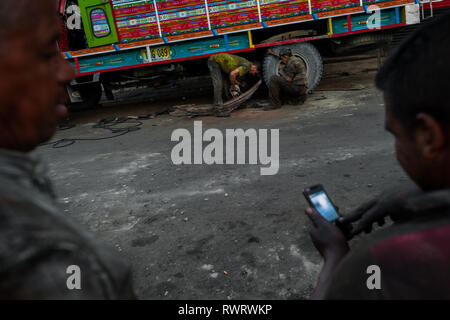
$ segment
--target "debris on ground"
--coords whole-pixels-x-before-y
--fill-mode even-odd
[[[325,85],[318,87],[315,91],[354,91],[363,90],[367,88],[363,85],[359,84],[352,84],[340,86],[335,83],[334,83],[330,85],[329,86]]]
[[[253,108],[258,109],[263,108],[270,105],[269,101],[265,100],[255,100],[250,102],[245,106],[248,108]]]
[[[202,105],[188,104],[183,105],[175,106],[173,108],[173,112],[170,113],[171,116],[182,117],[188,117],[207,116],[215,114],[215,109],[214,105],[210,104]],[[232,112],[238,108],[252,97],[262,83],[261,79],[250,89],[244,93],[237,97],[225,102],[220,112]]]
[[[214,113],[214,106],[211,104],[203,105],[189,104],[185,105],[174,106],[173,109],[175,110],[170,113],[171,116],[180,117],[187,117],[206,116],[213,115]]]

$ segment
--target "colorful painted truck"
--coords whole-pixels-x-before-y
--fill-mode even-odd
[[[278,71],[279,61],[264,50],[273,46],[275,51],[284,46],[290,47],[294,53],[305,61],[309,86],[312,91],[319,84],[323,71],[321,52],[334,49],[386,42],[393,29],[420,22],[420,3],[416,0],[60,0],[59,10],[63,35],[59,43],[60,49],[77,72],[78,77],[69,88],[71,102],[98,103],[103,91],[109,99],[113,99],[112,90],[120,87],[133,86],[143,83],[150,88],[156,83],[160,85],[166,81],[175,81],[178,76],[187,77],[206,69],[205,57],[222,52],[243,54],[263,61],[263,74],[266,82]],[[74,27],[76,20],[78,12],[81,16],[81,25]]]

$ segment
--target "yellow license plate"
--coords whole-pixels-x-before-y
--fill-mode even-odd
[[[171,54],[170,47],[168,46],[164,46],[162,47],[150,48],[150,50],[152,61],[165,60],[167,60],[171,58]]]

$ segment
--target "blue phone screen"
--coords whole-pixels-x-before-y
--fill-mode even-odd
[[[320,191],[318,192],[310,195],[310,199],[312,203],[318,212],[327,220],[331,222],[333,222],[339,218],[339,216],[335,209],[333,205],[324,191]]]

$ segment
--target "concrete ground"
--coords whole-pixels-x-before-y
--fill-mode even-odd
[[[236,111],[231,118],[204,117],[195,119],[203,121],[203,128],[232,129],[280,129],[280,172],[274,176],[260,176],[260,165],[174,166],[171,161],[171,152],[176,143],[170,141],[174,129],[185,128],[192,132],[194,119],[182,119],[164,115],[144,122],[141,130],[111,140],[81,141],[64,149],[53,149],[48,145],[35,151],[49,163],[53,180],[64,211],[94,233],[97,238],[113,247],[133,266],[135,291],[141,299],[298,299],[309,298],[321,267],[321,259],[310,241],[307,231],[308,222],[303,210],[308,206],[302,195],[303,188],[319,183],[323,184],[344,214],[391,185],[406,179],[396,162],[393,150],[393,139],[384,130],[384,111],[381,97],[373,85],[376,66],[376,59],[325,64],[325,76],[321,86],[303,106],[286,106],[279,110],[267,112],[250,108]],[[171,100],[114,105],[73,115],[74,129],[58,132],[56,139],[71,137],[96,138],[108,135],[104,130],[91,128],[98,119],[150,113],[164,106],[212,99],[206,89],[204,94],[195,98],[174,96]]]

